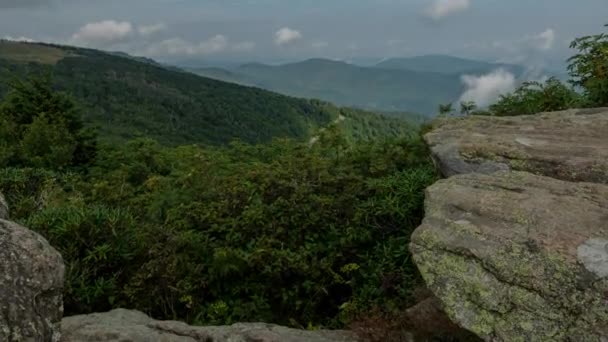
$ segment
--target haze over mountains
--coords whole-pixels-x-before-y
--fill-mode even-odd
[[[430,55],[418,57],[388,59],[372,66],[363,66],[326,59],[311,59],[300,62],[277,65],[251,63],[228,69],[214,67],[186,68],[199,75],[230,82],[259,87],[293,96],[308,98],[316,98],[342,105],[381,111],[401,111],[421,113],[428,115],[434,115],[439,104],[458,101],[468,88],[462,76],[479,77],[502,69],[516,79],[524,75],[525,67],[516,65],[484,62],[442,55]]]

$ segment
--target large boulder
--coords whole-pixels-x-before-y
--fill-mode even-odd
[[[0,341],[31,342],[37,342],[58,341],[60,332],[59,325],[63,314],[62,303],[62,293],[64,277],[64,265],[61,255],[41,236],[15,223],[0,219]],[[4,201],[0,197],[0,218],[6,218],[7,209]]]
[[[446,312],[453,321],[488,341],[608,341],[608,185],[588,183],[574,183],[523,172],[499,171],[488,175],[479,173],[459,175],[440,181],[427,190],[425,220],[413,235],[410,247],[415,261],[428,286],[441,301]],[[571,165],[564,158],[563,165]],[[565,137],[575,142],[576,137]],[[604,165],[605,159],[596,165]]]
[[[62,319],[62,342],[83,342],[94,341],[103,342],[118,341],[141,342],[252,342],[345,342],[357,341],[355,337],[350,333],[342,331],[304,331],[263,323],[241,323],[230,326],[193,327],[180,322],[168,321],[157,321],[152,319],[140,312],[121,309],[117,309],[106,313],[102,313],[69,317]]]
[[[0,219],[8,220],[9,216],[9,208],[7,203],[3,195],[0,192]]]
[[[440,169],[446,177],[470,172],[487,173],[502,170],[511,170],[524,171],[569,181],[584,181],[608,184],[608,109],[571,110],[526,116],[504,117],[472,116],[456,119],[448,119],[438,123],[434,129],[425,136]]]

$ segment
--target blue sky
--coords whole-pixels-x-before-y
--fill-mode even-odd
[[[298,60],[314,57],[322,57],[343,60],[370,58],[376,59],[439,53],[496,61],[554,65],[569,55],[568,44],[575,36],[600,32],[608,21],[608,4],[603,0],[315,0],[0,0],[0,37],[64,43],[110,50],[120,50],[165,61],[196,60],[245,62],[254,60],[268,62]]]

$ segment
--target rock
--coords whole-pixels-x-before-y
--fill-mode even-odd
[[[117,309],[106,313],[76,316],[64,318],[62,322],[62,342],[112,341],[151,342],[159,341],[166,342],[320,342],[340,342],[355,341],[356,339],[352,334],[342,331],[302,331],[269,324],[257,323],[241,323],[230,326],[200,327],[189,326],[181,322],[153,320],[141,312],[121,309]]]
[[[64,265],[61,255],[41,236],[15,223],[0,219],[0,341],[31,342],[59,341],[59,324],[63,314],[62,303],[62,293],[64,277]]]
[[[422,224],[413,234],[410,247],[415,262],[428,286],[441,301],[448,316],[456,323],[488,341],[608,341],[608,185],[601,184],[569,182],[523,172],[499,171],[491,174],[463,174],[439,181],[428,189],[425,206],[426,216]],[[563,165],[575,165],[562,158]]]
[[[436,128],[425,136],[425,140],[430,145],[434,158],[445,177],[471,172],[486,173],[503,170],[527,171],[533,173],[571,181],[583,181],[608,184],[608,108],[602,109],[572,110],[527,116],[505,117],[472,116],[456,119],[448,119],[438,123]]]
[[[9,207],[3,195],[0,192],[0,219],[8,220],[9,218]]]
[[[409,308],[405,312],[405,324],[414,336],[413,341],[427,341],[446,340],[450,338],[460,341],[478,341],[472,334],[453,323],[445,313],[439,300],[436,297],[432,296],[424,300]]]

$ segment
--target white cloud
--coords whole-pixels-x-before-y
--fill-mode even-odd
[[[516,87],[516,79],[513,74],[503,69],[498,69],[488,74],[480,76],[464,75],[462,77],[462,81],[466,87],[465,92],[461,95],[460,101],[475,101],[479,107],[485,107],[495,102],[501,95],[514,91]]]
[[[532,44],[536,48],[544,51],[552,49],[556,40],[556,32],[552,29],[548,29],[538,34],[529,37],[528,36],[526,40]]]
[[[31,43],[36,41],[32,39],[27,37],[21,36],[19,37],[6,36],[2,37],[3,40],[17,42],[27,42]]]
[[[138,27],[138,31],[140,35],[146,36],[155,34],[164,31],[168,28],[166,24],[162,23],[156,23],[158,24],[146,25],[142,25]]]
[[[470,0],[435,0],[431,6],[427,8],[426,13],[427,16],[435,20],[439,20],[459,12],[462,12],[470,8],[471,2]]]
[[[187,41],[181,38],[175,38],[169,39],[150,45],[147,49],[147,53],[153,56],[161,56],[170,55],[177,56],[208,55],[221,52],[228,48],[228,39],[223,35],[217,35],[205,41],[195,43]]]
[[[120,22],[111,20],[89,23],[81,27],[77,32],[73,34],[71,41],[76,44],[88,46],[106,45],[121,41],[125,39],[131,35],[133,31],[133,25],[129,22]]]
[[[509,52],[522,54],[524,52],[529,52],[533,50],[547,51],[553,48],[557,40],[557,34],[553,29],[549,28],[542,32],[535,34],[528,34],[519,39],[495,41],[491,43],[491,47],[504,50]]]
[[[301,32],[292,29],[288,27],[284,27],[275,32],[275,43],[278,45],[283,45],[294,41],[302,38],[303,37],[301,33]]]

